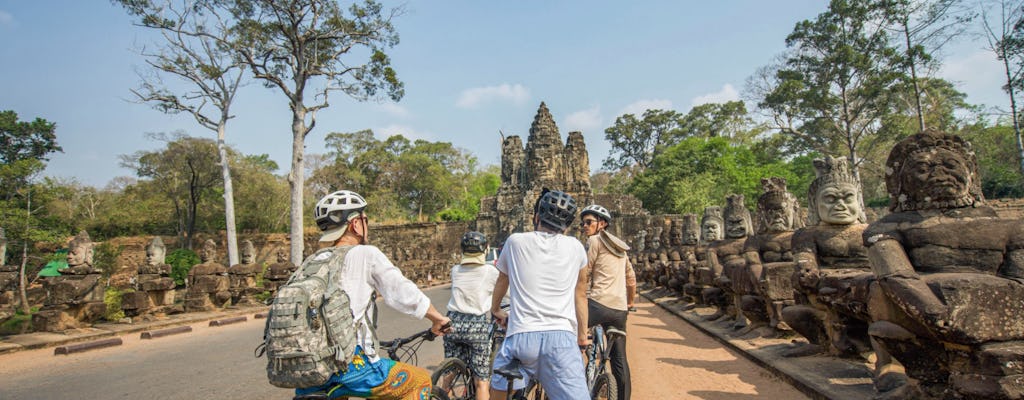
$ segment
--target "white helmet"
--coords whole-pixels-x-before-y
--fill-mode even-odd
[[[583,215],[591,214],[602,219],[607,223],[610,223],[612,218],[608,210],[604,207],[596,204],[592,204],[584,208],[580,213],[581,219]]]
[[[319,200],[314,209],[314,215],[316,223],[319,228],[324,234],[319,241],[333,241],[340,237],[344,232],[342,228],[346,225],[353,214],[357,214],[363,211],[367,205],[365,199],[357,193],[346,190],[342,190],[331,193]]]

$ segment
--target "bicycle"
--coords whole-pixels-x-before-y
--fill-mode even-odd
[[[436,339],[437,335],[432,332],[430,328],[407,337],[401,337],[386,341],[379,342],[379,350],[385,350],[390,359],[417,366],[418,360],[417,352],[424,342]],[[292,400],[328,400],[329,398],[326,394],[317,393],[295,396]],[[445,395],[436,388],[432,388],[430,400],[449,400]],[[450,323],[440,328],[444,331],[450,328]]]
[[[612,336],[617,335],[625,336],[625,332],[613,327],[606,332],[601,325],[595,325],[589,330],[592,342],[586,349],[588,359],[586,366],[586,379],[592,400],[617,400],[617,384],[609,371],[608,364],[610,349],[609,343]]]
[[[473,375],[465,361],[457,358],[446,358],[432,375],[431,379],[434,386],[440,391],[444,392],[449,400],[472,400],[476,398],[477,390]],[[493,365],[494,358],[500,348],[505,336],[505,329],[496,321],[492,321],[489,337],[491,345],[490,361]],[[506,304],[502,309],[508,309]]]
[[[537,380],[532,378],[528,381],[525,389],[519,390],[514,390],[513,386],[514,380],[522,380],[523,376],[520,370],[520,360],[513,358],[511,363],[500,369],[494,369],[494,373],[499,375],[505,378],[507,382],[506,395],[506,400],[549,400],[543,388]]]

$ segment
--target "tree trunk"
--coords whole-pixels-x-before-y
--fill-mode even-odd
[[[224,186],[225,216],[226,223],[227,249],[229,263],[229,267],[239,263],[239,259],[236,232],[234,204],[233,197],[233,189],[229,161],[227,156],[225,138],[225,120],[224,118],[217,128],[218,140],[217,144],[221,163]]]
[[[7,241],[5,235],[4,229],[0,226],[0,266],[6,265],[6,261]]]
[[[19,273],[19,298],[22,314],[27,316],[31,314],[31,308],[27,298],[27,281],[26,272],[28,243],[26,241],[23,249],[22,260]]]
[[[1014,85],[1013,79],[1011,73],[1011,69],[1005,47],[1001,47],[1000,50],[1004,66],[1004,70],[1006,74],[1007,86],[1007,91],[1009,95],[1013,125],[1019,159],[1019,167],[1022,174],[1024,174],[1024,143],[1022,143],[1021,131],[1019,117],[1019,113],[1016,104]]]
[[[926,129],[921,98],[921,92],[916,70],[916,63],[912,46],[909,29],[909,22],[905,17],[902,22],[907,48],[907,53],[914,93],[915,103],[920,131],[924,131]]]
[[[303,260],[304,238],[303,210],[304,174],[304,148],[305,128],[304,119],[305,110],[293,107],[293,122],[292,126],[293,138],[293,150],[291,170],[288,177],[291,191],[290,218],[290,253],[291,261],[296,265],[301,265]]]

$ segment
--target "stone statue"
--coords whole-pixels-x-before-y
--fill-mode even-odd
[[[749,212],[745,207],[743,194],[733,194],[726,197],[726,206],[724,210],[724,230],[725,238],[711,243],[708,247],[707,254],[707,260],[711,285],[702,291],[704,301],[717,307],[718,311],[705,319],[715,319],[727,317],[735,319],[738,324],[742,326],[742,315],[738,313],[733,302],[734,293],[732,281],[739,270],[745,268],[746,263],[743,257],[743,247],[749,235],[753,233],[751,218]]]
[[[904,390],[920,390],[919,396],[927,398],[1020,399],[1024,390],[1024,310],[1024,222],[1020,219],[1000,219],[985,202],[981,189],[976,158],[970,144],[960,137],[935,131],[925,131],[904,139],[893,148],[886,162],[886,182],[892,213],[869,225],[863,235],[871,265],[884,300],[877,308],[889,315],[879,315],[870,326],[870,335],[906,368],[907,375],[916,381],[916,385],[905,385]],[[913,393],[896,393],[892,398],[910,398]]]
[[[705,304],[702,294],[703,290],[713,284],[713,277],[707,263],[707,252],[709,244],[715,241],[723,239],[722,235],[724,223],[721,206],[710,206],[705,208],[700,224],[701,237],[695,252],[695,260],[690,268],[691,277],[688,283],[684,285],[684,292],[690,301],[695,304]]]
[[[256,251],[253,243],[249,240],[243,240],[240,247],[241,258],[239,264],[231,266],[228,271],[229,273],[230,289],[233,305],[251,305],[255,304],[253,296],[261,292],[256,283],[257,278],[263,271],[262,266],[255,261]]]
[[[127,316],[132,317],[149,314],[164,314],[172,311],[175,295],[175,283],[171,276],[172,266],[165,263],[166,248],[163,243],[161,238],[157,235],[147,247],[145,263],[138,267],[137,274],[134,285],[135,292],[125,293],[122,298],[122,308]]]
[[[227,267],[216,261],[217,255],[216,243],[208,238],[200,252],[202,263],[194,266],[189,270],[186,284],[188,288],[185,301],[185,308],[187,312],[198,311],[210,311],[221,308],[231,299],[230,284]]]
[[[782,321],[781,314],[783,308],[794,303],[791,277],[795,271],[796,264],[793,260],[791,241],[794,230],[804,225],[799,217],[799,204],[795,196],[787,191],[785,179],[778,177],[762,178],[762,194],[758,199],[757,207],[759,222],[759,232],[747,240],[744,247],[745,268],[738,270],[733,282],[734,293],[745,317],[751,322],[746,330],[753,330],[767,325],[772,331],[764,334],[775,336],[779,330],[789,330]]]
[[[101,271],[93,266],[93,243],[86,231],[82,231],[68,243],[69,251],[66,259],[68,267],[60,271],[62,275],[44,278],[42,285],[46,293],[43,308],[33,316],[33,325],[36,331],[55,332],[90,324],[103,316],[106,310],[104,299],[105,283],[101,283]]]
[[[671,238],[672,242],[672,247],[669,257],[672,264],[672,276],[669,282],[669,287],[675,292],[682,295],[685,285],[690,281],[691,269],[696,263],[695,251],[699,240],[699,229],[696,214],[684,214],[681,220],[674,220],[673,225]]]
[[[289,259],[288,248],[282,247],[277,250],[276,255],[277,259],[276,263],[270,265],[267,269],[267,273],[264,280],[264,287],[273,293],[282,285],[285,284],[292,274],[297,268]]]

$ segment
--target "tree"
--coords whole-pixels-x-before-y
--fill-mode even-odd
[[[879,122],[889,111],[885,105],[891,88],[901,77],[896,60],[898,52],[890,46],[884,27],[884,13],[870,0],[831,0],[828,10],[814,19],[799,22],[785,41],[791,50],[775,73],[772,88],[759,103],[759,107],[771,113],[775,128],[783,133],[794,136],[804,147],[826,154],[845,154],[858,180],[865,153],[871,153],[884,138],[878,136]]]
[[[743,101],[729,101],[724,103],[709,103],[695,106],[681,119],[680,128],[682,138],[697,137],[724,137],[735,143],[750,143],[762,130],[749,115]]]
[[[883,5],[891,28],[897,35],[896,40],[901,42],[904,49],[900,63],[904,70],[906,81],[914,99],[919,132],[927,128],[922,98],[924,90],[921,86],[922,73],[937,66],[937,61],[932,55],[956,37],[967,31],[970,21],[975,17],[975,13],[965,6],[963,0],[883,0]]]
[[[154,190],[158,190],[172,204],[177,221],[177,234],[181,238],[185,248],[191,248],[196,228],[197,215],[201,204],[214,193],[213,189],[222,184],[219,172],[216,148],[217,144],[211,140],[177,134],[170,138],[165,135],[153,135],[155,139],[166,142],[166,146],[163,150],[149,151],[139,151],[130,155],[121,155],[121,166],[135,170],[138,177],[152,180]]]
[[[288,179],[291,189],[290,220],[290,239],[291,261],[299,265],[303,259],[304,173],[304,139],[316,125],[316,113],[329,106],[328,100],[331,93],[340,92],[359,101],[384,97],[397,101],[404,95],[403,86],[384,50],[398,44],[398,36],[391,21],[402,9],[395,9],[385,12],[381,5],[372,0],[351,4],[346,13],[334,0],[227,0],[226,5],[237,23],[232,30],[235,35],[233,46],[257,79],[262,80],[267,87],[278,89],[287,99],[292,115],[292,160]],[[315,104],[309,105],[307,91],[314,91]],[[368,56],[363,62],[356,57]]]
[[[29,178],[42,170],[51,153],[63,151],[56,141],[56,125],[41,118],[37,118],[31,122],[19,121],[17,113],[11,110],[0,111],[0,165],[3,169],[0,173],[0,196],[6,200],[11,199],[19,188],[27,184]]]
[[[994,12],[987,8],[983,9],[982,16],[983,27],[988,41],[988,49],[996,54],[997,59],[1003,64],[1005,76],[1005,84],[1003,88],[1008,94],[1017,151],[1017,158],[1020,170],[1024,175],[1024,145],[1022,141],[1020,117],[1016,97],[1024,87],[1024,3],[1007,0],[1000,0],[995,2],[998,7],[998,16],[990,15]]]
[[[171,114],[185,112],[193,116],[199,125],[216,132],[218,153],[224,191],[224,206],[229,265],[239,264],[235,219],[234,194],[225,138],[228,119],[233,118],[230,109],[242,80],[244,68],[236,59],[230,46],[230,30],[219,14],[215,3],[190,0],[163,0],[153,1],[117,0],[133,15],[141,17],[141,21],[136,25],[159,31],[164,42],[151,50],[144,48],[139,51],[153,71],[176,77],[191,87],[177,94],[168,89],[157,76],[140,74],[141,86],[131,92],[141,101],[152,103],[157,110]]]
[[[681,136],[682,115],[672,110],[646,110],[639,119],[632,114],[627,114],[617,117],[613,125],[605,130],[605,137],[611,146],[611,152],[603,163],[604,168],[610,170],[617,170],[629,166],[636,166],[641,170],[646,169],[654,158],[668,147],[677,142]]]

